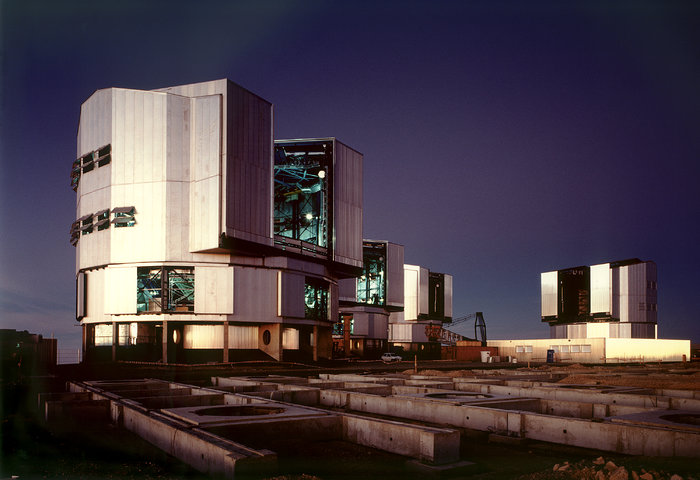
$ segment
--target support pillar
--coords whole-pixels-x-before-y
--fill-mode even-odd
[[[88,343],[88,334],[89,324],[81,322],[82,324],[82,361],[84,361],[86,356]]]
[[[229,322],[224,320],[223,325],[223,355],[222,359],[223,363],[229,363]]]
[[[112,322],[113,333],[112,344],[112,352],[111,356],[112,358],[112,362],[116,362],[116,352],[118,341],[118,326],[116,322]]]
[[[350,357],[351,343],[351,331],[352,325],[353,315],[349,314],[342,315],[343,327],[343,342],[344,354],[346,358]]]
[[[168,364],[168,322],[165,320],[163,320],[163,324],[162,331],[163,331],[162,338],[162,360],[164,364]]]
[[[313,331],[312,358],[314,362],[318,361],[319,336],[319,334],[318,336],[319,330],[317,325],[313,325]]]

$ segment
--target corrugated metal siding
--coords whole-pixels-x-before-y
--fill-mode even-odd
[[[386,299],[386,305],[400,307],[404,306],[404,246],[388,242],[387,245],[386,271],[386,282],[387,286]]]
[[[82,104],[77,140],[77,146],[76,159],[105,145],[113,143],[112,100],[112,89],[104,89],[96,92]],[[112,163],[81,175],[77,191],[77,198],[76,219],[88,214],[95,213],[110,206],[111,194],[109,187],[111,178]],[[76,247],[76,272],[81,269],[107,264],[110,260],[110,234],[102,230],[98,236],[96,231],[89,235],[81,236]]]
[[[587,338],[587,324],[571,324],[567,326],[567,338],[574,339],[580,339]]]
[[[194,311],[199,314],[205,313],[210,314],[226,314],[230,315],[234,314],[234,268],[231,266],[195,266],[195,300]]]
[[[339,304],[338,297],[339,299],[338,285],[335,283],[330,283],[329,288],[329,297],[328,301],[329,307],[329,320],[334,323],[339,317]]]
[[[347,279],[340,279],[338,282],[339,296],[339,300],[347,302],[353,302],[357,301],[357,278],[349,278]]]
[[[452,275],[444,274],[444,309],[444,313],[445,317],[452,317],[453,312],[452,308],[453,298],[453,279]]]
[[[656,285],[656,266],[654,262],[645,262],[626,266],[619,267],[620,285],[619,293],[620,313],[620,321],[633,323],[642,322],[650,322],[655,323],[657,319],[656,305],[657,303],[657,294],[656,289],[650,288],[651,282]]]
[[[229,325],[229,349],[258,349],[259,326],[241,326]]]
[[[227,86],[226,111],[227,120],[226,141],[226,151],[225,214],[227,235],[245,240],[272,245],[272,168],[273,164],[272,105],[268,102],[230,81]]]
[[[183,329],[183,347],[186,349],[223,349],[223,325],[185,325]]]
[[[590,266],[590,314],[601,313],[610,314],[612,311],[612,274],[609,263],[604,264],[594,265]]]
[[[607,338],[609,335],[609,323],[589,323],[587,327],[587,338]]]
[[[370,328],[368,334],[370,338],[381,339],[386,339],[388,334],[388,321],[389,317],[388,314],[374,313],[370,315]]]
[[[541,303],[542,317],[557,316],[558,312],[557,306],[558,290],[558,271],[553,271],[551,272],[547,272],[541,273]]]
[[[567,332],[567,330],[566,325],[551,325],[550,328],[550,338],[555,339],[561,339],[566,338]]]
[[[298,329],[292,328],[284,328],[283,331],[282,348],[288,350],[298,350],[300,341],[300,333]]]
[[[361,267],[363,263],[362,240],[362,208],[363,204],[362,179],[362,168],[363,156],[340,142],[335,140],[334,147],[333,185],[334,189],[333,208],[333,259],[338,262],[357,267]]]
[[[426,325],[421,323],[422,324],[414,324],[410,325],[412,328],[412,342],[418,342],[423,343],[428,342],[428,338],[425,332]]]
[[[76,318],[80,319],[86,315],[86,283],[87,277],[84,272],[79,272],[76,279]]]
[[[412,265],[404,265],[404,320],[417,320],[418,316],[419,288],[420,267]]]
[[[192,99],[191,104],[192,119],[190,149],[190,199],[189,218],[190,222],[189,235],[190,251],[198,251],[217,248],[221,231],[220,219],[221,213],[221,153],[220,149],[221,141],[221,96],[200,97]]]
[[[166,209],[167,96],[159,93],[117,89],[113,89],[113,110],[114,114],[112,176],[112,207],[125,206],[134,206],[136,210],[136,225],[128,228],[109,228],[112,245],[112,263],[165,261],[168,256],[166,249],[167,214]]]
[[[282,272],[281,310],[281,317],[305,318],[305,313],[304,293],[305,289],[305,276],[287,272]]]
[[[137,306],[137,267],[132,267],[110,266],[105,271],[105,288],[102,294],[106,297],[106,304],[105,312],[109,314],[135,314]]]
[[[390,324],[390,342],[412,342],[412,324]]]
[[[649,261],[644,264],[645,265],[647,285],[646,294],[646,301],[647,305],[653,305],[653,308],[647,309],[645,321],[655,323],[657,323],[657,316],[658,314],[657,309],[658,301],[657,294],[658,296],[657,285],[657,266],[653,261]],[[653,337],[646,337],[649,338],[655,338],[655,333]]]
[[[235,312],[232,320],[238,322],[273,323],[278,322],[277,311],[277,270],[242,267],[236,266],[234,275],[235,279],[234,286]]]
[[[353,324],[352,335],[358,335],[365,336],[369,335],[371,318],[370,314],[366,312],[353,312]]]
[[[419,273],[418,304],[418,315],[429,315],[429,270],[425,268],[420,267]]]
[[[106,300],[105,287],[106,282],[105,275],[105,269],[97,269],[84,273],[87,277],[86,308],[86,315],[83,321],[94,322],[111,321],[111,317],[105,314],[105,298]]]

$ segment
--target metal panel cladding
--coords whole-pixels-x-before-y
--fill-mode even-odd
[[[444,274],[444,282],[445,286],[444,291],[444,312],[445,320],[451,320],[453,315],[452,311],[453,291],[453,276],[448,274]]]
[[[609,262],[604,264],[592,265],[590,268],[590,314],[602,314],[608,316],[612,314],[612,273]]]
[[[411,265],[404,265],[404,293],[405,297],[404,302],[404,320],[417,320],[419,315],[420,277],[421,268],[419,266]]]
[[[348,265],[356,267],[362,267],[363,258],[362,245],[363,173],[363,155],[355,150],[334,139],[335,147],[334,163],[333,220],[333,237],[334,241],[333,260]]]
[[[541,273],[541,298],[542,320],[545,321],[556,318],[557,315],[558,272],[556,271]]]
[[[386,266],[387,274],[387,299],[386,306],[404,307],[404,246],[402,245],[387,242],[387,262]]]

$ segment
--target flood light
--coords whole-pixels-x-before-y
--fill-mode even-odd
[[[320,170],[318,174],[318,177],[322,179],[325,178],[326,173],[325,170]]]

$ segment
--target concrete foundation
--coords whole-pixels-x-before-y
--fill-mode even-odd
[[[277,455],[272,449],[285,449],[285,442],[345,441],[413,458],[433,474],[465,466],[460,455],[460,429],[489,432],[494,441],[522,442],[540,441],[634,455],[700,457],[700,400],[694,391],[591,385],[554,384],[562,374],[508,371],[496,376],[459,377],[394,374],[390,375],[321,374],[318,379],[283,376],[255,377],[212,377],[210,388],[156,380],[105,382],[71,382],[71,393],[41,396],[48,422],[57,418],[95,416],[109,419],[201,471],[231,478],[243,472],[274,473]]]

